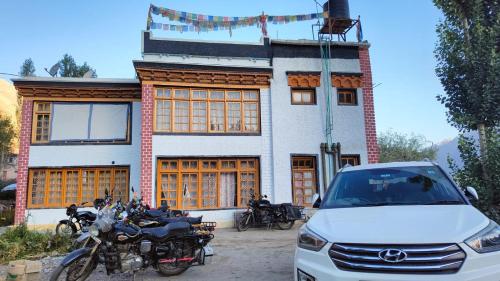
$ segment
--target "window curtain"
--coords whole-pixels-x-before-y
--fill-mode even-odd
[[[128,115],[128,104],[93,104],[92,109],[90,139],[101,140],[126,139],[127,135]]]
[[[76,104],[58,103],[54,103],[53,106],[51,133],[50,141],[69,140],[84,140],[88,139],[89,125],[90,104]]]
[[[234,173],[221,173],[220,200],[220,207],[223,208],[227,208],[234,207],[236,206],[235,202],[236,192],[236,173],[232,172]]]

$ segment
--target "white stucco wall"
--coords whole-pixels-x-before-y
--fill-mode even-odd
[[[130,186],[137,190],[139,189],[140,170],[141,116],[141,102],[133,102],[132,107],[132,125],[131,144],[126,145],[30,145],[29,168],[44,167],[67,167],[90,166],[130,166]],[[61,219],[65,218],[65,209],[28,209],[26,212],[30,214],[29,223],[38,224],[52,224],[56,223]]]
[[[325,122],[325,95],[322,87],[316,88],[317,105],[291,105],[291,90],[288,85],[286,71],[322,71],[322,59],[304,58],[273,58],[273,78],[271,84],[273,142],[275,181],[275,202],[292,202],[291,173],[291,154],[316,156],[318,171],[318,180],[321,192],[323,191],[320,144],[326,142],[324,130]],[[364,129],[364,120],[361,90],[358,94],[359,106],[337,106],[336,89],[333,89],[332,111],[334,116],[333,131],[335,142],[342,143],[342,154],[360,154],[361,162],[366,164],[367,158],[366,145]],[[332,59],[330,63],[332,72],[360,73],[359,60],[339,59]]]

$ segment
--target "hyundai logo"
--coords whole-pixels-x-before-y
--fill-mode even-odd
[[[407,259],[407,254],[403,251],[399,249],[384,249],[378,253],[378,255],[380,259],[390,263],[398,263],[402,262]]]

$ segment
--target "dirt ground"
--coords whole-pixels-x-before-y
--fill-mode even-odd
[[[173,277],[162,277],[151,269],[137,273],[135,280],[160,280],[183,281],[199,280],[208,281],[220,281],[239,280],[243,281],[266,280],[280,281],[293,280],[293,258],[297,232],[300,225],[295,225],[291,230],[281,231],[283,230],[249,229],[248,231],[239,233],[236,229],[216,229],[215,238],[211,243],[215,255],[207,258],[205,266],[193,266],[181,275]],[[132,280],[132,276],[128,274],[113,274],[110,279],[105,273],[104,268],[100,265],[88,280]],[[43,280],[49,280],[51,271],[60,261],[63,257],[43,258]],[[0,266],[0,272],[5,271],[6,266]]]

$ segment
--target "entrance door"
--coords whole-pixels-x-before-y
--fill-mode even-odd
[[[312,156],[305,157],[301,156],[299,157],[292,157],[292,184],[293,200],[294,204],[307,207],[312,207],[312,197],[314,193],[316,193],[317,188],[316,181],[316,157]]]

